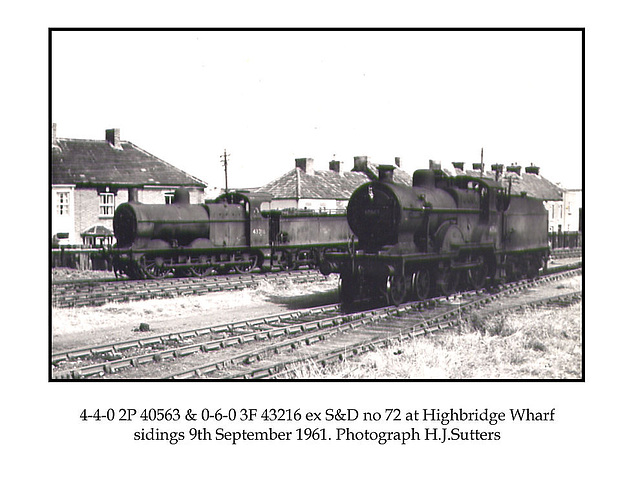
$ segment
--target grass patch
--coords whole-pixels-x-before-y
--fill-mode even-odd
[[[323,368],[316,364],[303,366],[296,371],[295,378],[306,379],[336,378],[343,379],[572,379],[582,378],[582,304],[578,303],[569,307],[548,309],[534,309],[489,316],[474,313],[466,323],[456,329],[436,335],[409,340],[382,350],[368,353],[359,358]]]

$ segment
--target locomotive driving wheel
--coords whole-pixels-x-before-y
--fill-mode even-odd
[[[408,286],[406,277],[401,275],[395,275],[387,277],[386,285],[386,289],[387,299],[388,303],[398,306],[403,302],[407,293]]]
[[[431,289],[431,277],[430,273],[428,269],[418,270],[415,274],[414,272],[412,283],[413,283],[413,290],[415,295],[418,300],[425,300],[429,297]]]
[[[453,270],[450,266],[444,266],[439,272],[437,283],[438,289],[444,296],[448,296],[455,292],[458,286],[459,274],[458,272]]]
[[[243,264],[236,264],[235,267],[236,271],[240,273],[246,273],[251,271],[258,266],[259,256],[256,254],[242,254],[242,260]]]
[[[142,272],[148,277],[153,279],[157,279],[164,278],[170,275],[171,271],[171,268],[165,265],[164,257],[163,259],[160,255],[155,257],[151,256],[147,256],[143,255],[140,259],[140,267]]]
[[[198,266],[191,266],[188,271],[194,276],[201,277],[210,275],[213,271],[213,267],[206,264],[209,262],[207,256],[201,255],[197,258],[192,258],[191,262]]]
[[[479,260],[476,260],[477,265],[467,270],[467,279],[469,284],[474,290],[478,290],[484,287],[485,285],[488,274],[488,268],[484,256],[479,256]]]
[[[293,253],[285,250],[282,254],[282,260],[280,261],[280,265],[284,271],[292,271],[298,268],[298,264],[296,260],[296,255]]]

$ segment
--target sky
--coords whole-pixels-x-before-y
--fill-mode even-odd
[[[225,186],[221,157],[225,149],[229,154],[229,187],[259,187],[294,168],[296,158],[313,157],[316,169],[327,169],[330,159],[343,161],[342,170],[352,169],[354,156],[368,156],[373,163],[392,163],[397,156],[409,173],[435,160],[447,166],[452,162],[479,163],[482,149],[485,163],[539,165],[541,175],[568,188],[582,188],[582,39],[579,31],[330,31],[55,31],[52,36],[52,113],[59,137],[103,140],[107,128],[121,128],[121,137],[215,187]]]

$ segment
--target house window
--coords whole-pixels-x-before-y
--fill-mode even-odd
[[[69,215],[70,197],[70,192],[58,192],[57,195],[56,209],[56,213],[60,215]]]
[[[172,204],[173,202],[175,193],[173,192],[165,192],[164,195],[165,200],[165,204]]]
[[[111,193],[100,193],[99,214],[100,217],[108,217],[114,215],[115,203],[115,194]]]

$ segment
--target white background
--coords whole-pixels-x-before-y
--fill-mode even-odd
[[[11,262],[4,268],[11,290],[5,294],[4,345],[32,349],[32,357],[3,349],[2,439],[5,444],[3,475],[20,483],[36,479],[50,483],[158,482],[204,480],[211,482],[223,480],[292,483],[430,481],[512,483],[599,481],[626,483],[633,474],[633,442],[638,432],[635,412],[637,317],[631,309],[637,294],[623,283],[637,274],[635,260],[623,253],[635,237],[624,210],[633,209],[635,146],[638,130],[637,16],[632,15],[631,2],[608,2],[605,8],[594,8],[590,2],[538,2],[520,10],[511,2],[456,2],[444,10],[397,1],[392,4],[329,2],[305,9],[298,3],[247,4],[237,8],[218,8],[193,2],[111,2],[92,9],[86,2],[59,2],[38,7],[19,6],[2,16],[2,135],[4,179],[10,189],[4,209],[2,255]],[[587,27],[587,65],[586,242],[586,383],[218,383],[48,383],[47,214],[48,201],[47,28],[54,26],[204,26],[552,26]],[[242,446],[134,444],[129,437],[139,427],[81,423],[77,417],[82,408],[154,407],[192,408],[208,407],[297,407],[316,410],[332,407],[368,409],[440,407],[556,409],[557,422],[549,426],[505,427],[501,442],[424,447],[422,442],[407,446],[337,443],[307,447],[293,443],[278,446],[256,443]],[[525,147],[510,144],[480,123],[486,105],[467,93],[457,98],[423,98],[424,106],[440,102],[441,126],[427,116],[424,127],[439,131],[432,144],[413,147],[411,154],[398,153],[421,133],[396,132],[393,144],[381,143],[377,132],[371,149],[365,131],[353,130],[358,136],[334,136],[332,122],[320,126],[321,135],[309,135],[294,146],[259,114],[261,154],[285,151],[272,159],[275,177],[293,165],[293,157],[310,156],[320,161],[338,152],[345,162],[352,156],[367,154],[381,161],[392,156],[473,161],[481,146],[499,161],[537,162],[547,171],[541,160],[549,154],[542,141]],[[67,127],[75,118],[57,120],[61,136],[102,139],[105,127],[120,127],[124,138],[175,164],[183,150],[157,144],[155,135],[142,132],[152,122],[122,120],[115,118],[92,120],[89,129]],[[235,129],[209,149],[214,166],[222,148],[228,148],[240,163],[244,146]],[[186,144],[223,125],[195,128],[184,117]],[[455,126],[457,119],[445,107],[455,104],[465,136],[450,138],[442,126]],[[365,109],[367,126],[375,126],[367,99],[373,93],[363,93],[351,106]],[[566,127],[568,136],[544,137],[561,145],[577,136],[574,125]],[[309,102],[313,111],[341,107],[322,98]],[[497,62],[476,62],[469,69],[470,80],[484,64],[496,68]],[[103,57],[104,70],[117,70],[118,58]],[[91,67],[96,60],[77,59],[76,75],[83,77],[83,60]],[[458,138],[465,138],[465,151],[449,154]],[[170,115],[184,108],[166,100],[164,107]],[[236,129],[246,122],[229,112]],[[524,102],[515,91],[507,91],[515,103]],[[204,168],[201,178],[221,176]],[[165,111],[156,111],[154,118],[163,120]],[[567,150],[567,157],[575,157],[575,146]],[[511,135],[531,135],[512,128]],[[564,69],[561,55],[553,64]],[[467,102],[474,106],[473,114],[465,111]],[[543,84],[552,89],[564,81]],[[198,175],[199,167],[183,166]],[[247,103],[268,103],[255,97]],[[443,86],[435,75],[432,86]],[[459,93],[464,82],[453,82]],[[488,88],[488,81],[472,89]],[[571,99],[558,104],[571,107]],[[381,80],[389,74],[376,71]],[[463,67],[456,66],[457,80]]]

